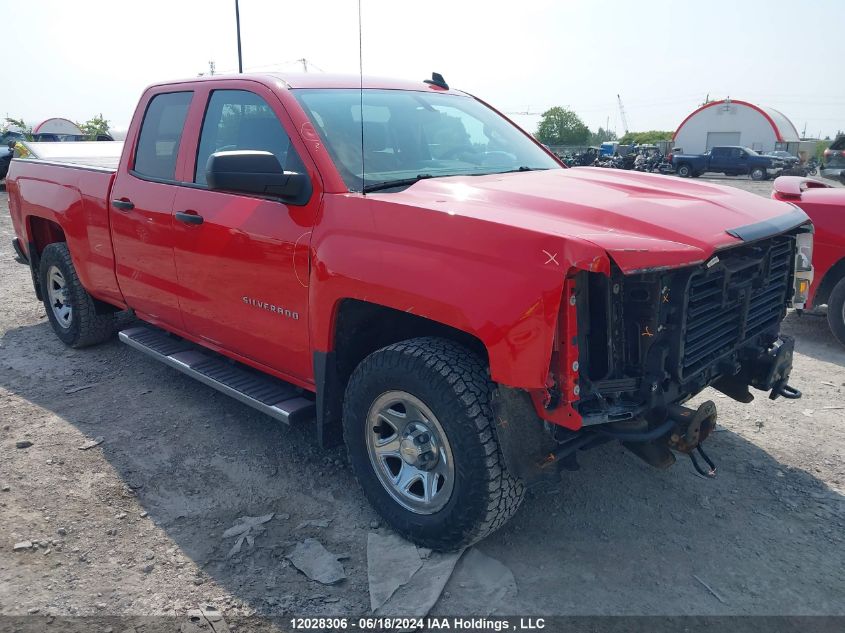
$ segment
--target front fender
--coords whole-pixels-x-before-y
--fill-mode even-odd
[[[589,242],[552,236],[458,215],[390,203],[373,196],[326,196],[325,205],[312,237],[312,267],[310,293],[312,342],[318,351],[332,351],[335,314],[341,301],[350,297],[414,314],[455,328],[478,338],[487,349],[492,380],[517,388],[536,389],[545,387],[565,277],[576,269],[608,272],[610,263],[604,251]]]

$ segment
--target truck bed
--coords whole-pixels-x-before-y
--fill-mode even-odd
[[[28,154],[24,158],[39,160],[50,163],[61,164],[111,171],[116,171],[121,156],[123,145],[123,141],[105,142],[34,142],[24,141],[20,143]]]

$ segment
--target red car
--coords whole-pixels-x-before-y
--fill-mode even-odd
[[[465,547],[502,525],[519,508],[525,485],[575,466],[576,452],[616,439],[652,465],[669,466],[676,452],[709,460],[700,444],[715,427],[715,404],[706,401],[696,411],[681,404],[710,385],[743,402],[752,400],[751,386],[776,397],[801,397],[789,383],[794,341],[778,332],[788,303],[810,271],[796,264],[796,250],[812,248],[811,226],[805,213],[794,206],[726,187],[641,173],[589,168],[567,169],[533,138],[479,99],[448,87],[440,75],[419,82],[312,74],[284,76],[270,74],[209,77],[154,85],[142,95],[119,160],[63,158],[13,160],[7,184],[18,256],[29,268],[55,334],[72,348],[95,344],[114,334],[115,312],[129,309],[146,324],[119,332],[122,342],[283,422],[315,420],[321,443],[346,442],[352,468],[372,504],[398,532],[430,548]]]
[[[845,345],[845,188],[835,187],[816,180],[798,177],[784,176],[775,180],[772,198],[792,203],[803,209],[811,219],[815,227],[813,258],[814,276],[804,308],[808,309],[827,304],[827,316],[832,332],[839,342]]]

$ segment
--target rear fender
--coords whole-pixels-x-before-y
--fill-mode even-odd
[[[109,227],[109,211],[107,204],[113,173],[55,165],[27,160],[14,160],[12,167],[14,179],[15,212],[20,220],[16,229],[21,239],[34,254],[29,252],[31,264],[36,268],[39,255],[48,244],[60,241],[66,242],[82,286],[95,298],[120,308],[125,307],[114,273],[114,260]]]

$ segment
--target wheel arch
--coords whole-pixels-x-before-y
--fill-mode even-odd
[[[59,242],[68,242],[65,233],[60,224],[53,220],[33,215],[29,215],[26,220],[27,228],[27,232],[30,244],[34,246],[38,255],[41,254],[46,246],[52,243]]]
[[[60,242],[66,243],[67,241],[65,233],[61,226],[53,220],[31,214],[25,219],[25,223],[28,243],[27,247],[33,286],[38,300],[43,300],[39,271],[41,254],[49,244]]]
[[[814,306],[826,304],[833,289],[839,281],[845,277],[845,257],[843,257],[827,270],[812,298],[812,305]]]
[[[383,305],[367,301],[347,298],[338,302],[335,313],[332,350],[327,352],[317,350],[313,351],[317,402],[317,418],[319,442],[324,446],[338,445],[342,440],[342,429],[341,422],[343,398],[350,376],[359,363],[371,353],[393,343],[413,338],[432,336],[454,341],[475,353],[485,365],[489,365],[488,351],[484,344],[477,336],[449,325]]]

